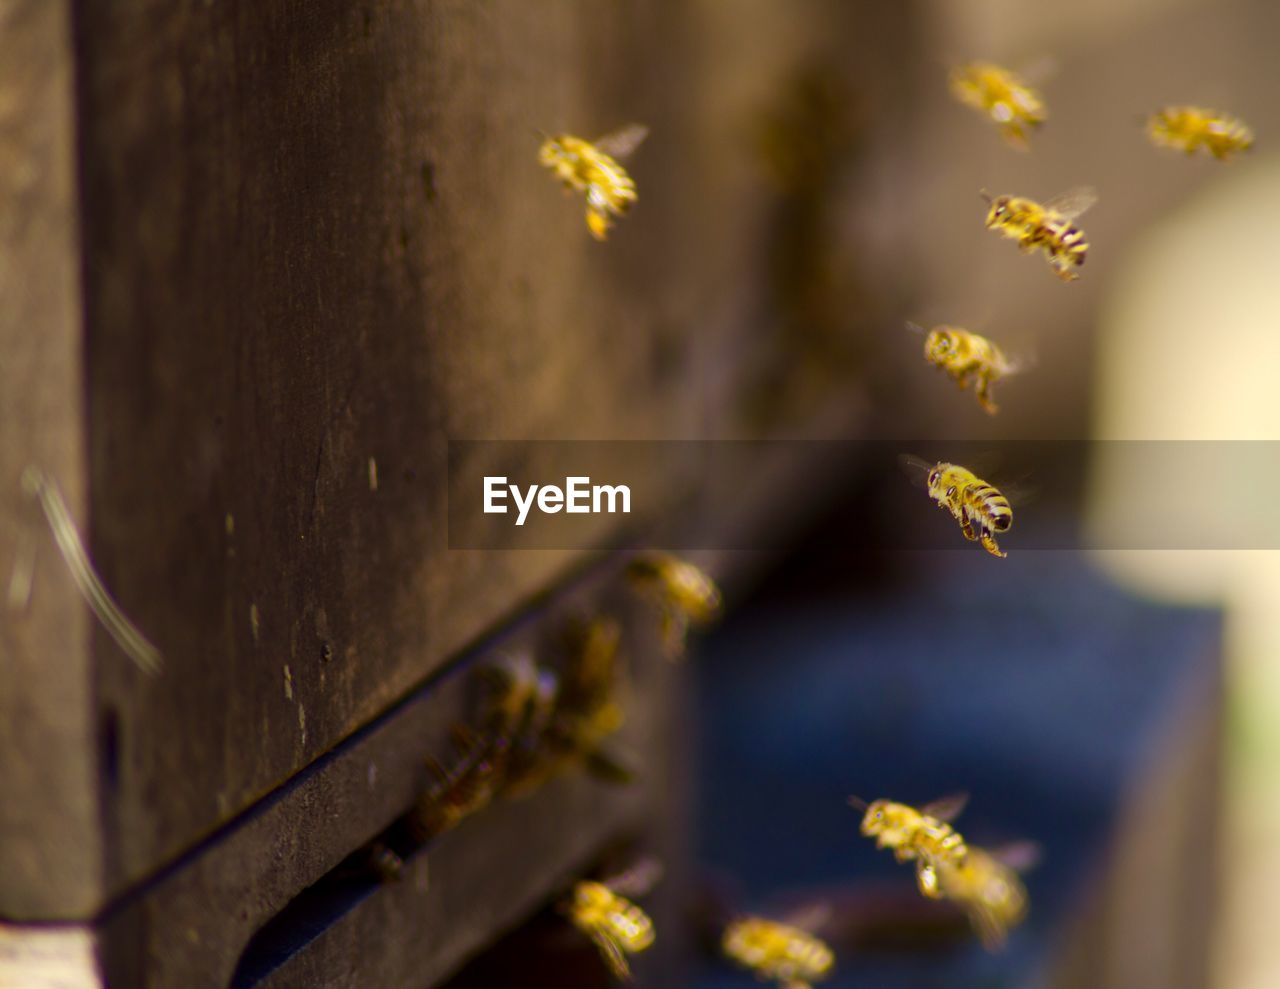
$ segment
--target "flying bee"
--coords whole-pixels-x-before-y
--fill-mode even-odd
[[[926,472],[925,479],[929,497],[941,507],[949,511],[960,526],[965,538],[971,541],[979,541],[984,549],[993,556],[1003,558],[1008,555],[999,549],[995,536],[1010,529],[1013,517],[1009,501],[1001,492],[966,468],[951,463],[939,462],[932,464],[910,456],[903,456],[902,461],[908,468]]]
[[[608,782],[627,783],[634,780],[633,771],[602,749],[606,739],[621,728],[625,720],[625,711],[618,695],[623,679],[619,658],[620,626],[612,619],[596,618],[574,632],[570,645],[570,656],[563,673],[560,693],[550,732],[551,744],[565,760],[582,760],[593,775]]]
[[[917,881],[921,894],[931,899],[939,899],[943,895],[939,885],[938,871],[941,866],[962,864],[967,854],[967,846],[961,835],[953,829],[950,823],[962,810],[967,800],[967,795],[956,795],[930,803],[919,809],[886,799],[879,799],[868,805],[856,797],[849,798],[849,805],[864,812],[859,831],[865,836],[875,837],[878,849],[891,848],[898,862],[916,861]]]
[[[984,226],[1017,243],[1024,253],[1042,250],[1055,274],[1065,282],[1078,279],[1078,269],[1084,264],[1089,245],[1084,233],[1073,221],[1096,203],[1097,195],[1092,188],[1078,186],[1042,204],[1028,198],[1005,195],[993,198],[984,191],[980,194],[990,206]]]
[[[1154,144],[1181,150],[1190,155],[1202,147],[1218,160],[1226,160],[1233,154],[1249,150],[1253,146],[1254,136],[1252,130],[1241,120],[1212,110],[1191,106],[1170,106],[1157,111],[1147,119],[1147,134]]]
[[[999,128],[1006,142],[1017,150],[1028,151],[1027,133],[1042,125],[1048,115],[1041,95],[1012,72],[992,63],[974,62],[959,67],[952,72],[950,82],[951,93],[962,103],[972,107],[991,119]]]
[[[657,601],[662,613],[662,637],[668,658],[677,659],[683,655],[689,626],[707,625],[719,616],[722,603],[720,591],[712,579],[697,566],[664,553],[651,553],[635,558],[627,570],[632,581]]]
[[[1009,931],[1023,920],[1027,912],[1029,897],[1017,870],[1029,868],[1038,856],[1038,848],[1032,843],[1020,843],[991,852],[972,846],[961,862],[941,862],[937,868],[938,883],[943,895],[964,909],[985,948],[990,951],[998,950],[1005,943]]]
[[[491,690],[483,717],[484,733],[489,749],[489,760],[494,764],[496,775],[505,777],[504,783],[517,788],[524,778],[532,774],[546,756],[544,741],[553,713],[559,686],[554,672],[538,667],[527,653],[511,656],[503,655],[480,669],[480,674]]]
[[[645,860],[640,865],[619,877],[601,882],[585,880],[577,883],[570,898],[561,908],[575,926],[594,942],[613,975],[620,980],[629,980],[631,976],[627,955],[639,953],[653,944],[655,936],[652,922],[646,913],[623,895],[640,896],[648,890],[661,874],[661,868],[651,860]]]
[[[961,389],[966,389],[971,381],[975,382],[975,394],[979,404],[987,414],[995,415],[999,409],[991,395],[991,386],[1000,379],[1018,372],[1022,368],[1019,363],[1008,359],[1000,348],[987,338],[958,327],[939,325],[928,331],[913,323],[908,323],[908,328],[925,336],[924,355],[926,360],[952,377]]]
[[[539,162],[554,172],[568,188],[586,194],[586,223],[594,239],[604,241],[612,224],[612,217],[623,216],[637,199],[636,184],[620,163],[640,145],[648,134],[648,127],[632,123],[594,142],[565,134],[546,136],[539,150]]]
[[[732,921],[724,930],[721,941],[722,952],[731,960],[753,971],[758,978],[778,981],[784,989],[810,989],[812,983],[826,978],[834,967],[834,954],[828,945],[809,931],[810,924],[799,918],[788,918],[788,923],[757,916],[745,916]]]

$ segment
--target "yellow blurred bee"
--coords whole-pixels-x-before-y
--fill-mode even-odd
[[[965,910],[984,947],[992,952],[1003,946],[1010,930],[1021,922],[1027,914],[1029,896],[1016,870],[1028,868],[1039,854],[1036,846],[1028,842],[991,852],[970,845],[967,854],[961,861],[940,862],[937,868],[938,885],[945,897],[955,902]]]
[[[939,325],[928,331],[915,323],[908,323],[908,328],[925,336],[924,355],[926,360],[952,377],[962,389],[967,388],[971,380],[976,383],[975,394],[980,405],[987,414],[995,415],[999,409],[991,395],[991,386],[998,380],[1018,372],[1022,368],[1019,363],[1008,359],[1000,348],[987,338],[958,327]]]
[[[1042,249],[1055,275],[1066,282],[1078,279],[1078,269],[1084,264],[1089,245],[1084,233],[1073,221],[1084,213],[1097,202],[1096,191],[1087,187],[1077,187],[1043,204],[1027,198],[1005,195],[993,198],[984,191],[980,194],[990,204],[985,225],[1005,237],[1017,241],[1021,250],[1027,253]]]
[[[587,201],[586,221],[593,238],[605,241],[613,217],[624,215],[637,198],[635,183],[620,163],[640,145],[648,134],[648,128],[639,124],[630,124],[594,142],[565,134],[545,137],[539,151],[539,162],[554,172],[568,188],[585,193]]]
[[[967,847],[963,838],[949,823],[961,812],[967,800],[967,795],[956,795],[930,803],[919,809],[909,805],[880,798],[868,805],[856,797],[849,798],[849,805],[864,812],[860,828],[862,835],[875,838],[878,849],[891,848],[898,862],[916,861],[917,880],[921,895],[934,899],[941,898],[938,870],[943,865],[959,866],[966,857]]]
[[[997,124],[1006,142],[1017,150],[1028,151],[1027,135],[1029,131],[1038,128],[1048,116],[1042,97],[1014,73],[995,64],[983,62],[972,62],[956,69],[951,73],[950,84],[952,93],[961,102],[978,110]]]
[[[630,579],[657,600],[662,613],[662,635],[667,655],[671,658],[679,658],[683,653],[689,627],[708,624],[720,615],[722,601],[720,591],[712,579],[697,566],[664,553],[650,553],[637,558],[629,565],[628,572]]]
[[[925,476],[929,497],[941,507],[948,510],[959,525],[966,539],[979,541],[984,549],[993,556],[1003,558],[1008,555],[999,549],[995,535],[1011,529],[1013,515],[1008,499],[993,486],[979,478],[971,471],[958,465],[942,462],[932,464],[910,456],[904,456],[903,461],[908,468],[927,472]]]
[[[756,916],[747,916],[735,920],[726,927],[721,942],[723,953],[733,961],[751,970],[761,979],[776,980],[786,989],[809,989],[812,983],[826,978],[834,967],[834,954],[826,943],[807,930],[805,923],[786,923]]]
[[[626,955],[639,953],[652,945],[656,936],[652,922],[643,910],[623,895],[639,896],[648,890],[661,874],[661,868],[653,859],[646,859],[625,874],[603,882],[583,880],[575,885],[572,896],[562,908],[574,925],[594,942],[614,976],[621,980],[628,980],[632,976]]]
[[[1160,110],[1150,116],[1147,123],[1148,134],[1153,144],[1179,149],[1190,155],[1202,147],[1219,160],[1226,160],[1233,154],[1249,150],[1253,146],[1254,136],[1252,130],[1241,120],[1212,110],[1191,106],[1170,106]]]

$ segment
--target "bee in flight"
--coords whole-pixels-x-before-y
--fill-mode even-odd
[[[596,240],[605,240],[613,218],[624,215],[637,198],[635,183],[620,163],[640,145],[648,134],[648,128],[639,124],[630,124],[594,142],[566,134],[545,137],[539,151],[539,162],[554,172],[568,188],[586,194],[586,223],[592,235]]]
[[[1254,136],[1252,130],[1239,119],[1215,111],[1193,106],[1168,106],[1149,116],[1147,123],[1148,136],[1154,144],[1181,150],[1190,155],[1202,147],[1218,160],[1226,160],[1233,154],[1249,150],[1253,146]]]
[[[1027,140],[1028,132],[1038,128],[1047,117],[1046,107],[1040,95],[1013,72],[991,63],[972,62],[955,69],[950,77],[950,88],[956,99],[989,117],[998,127],[1006,142],[1017,150],[1030,150]]]
[[[662,615],[662,638],[668,657],[675,659],[683,655],[689,627],[709,624],[719,616],[722,603],[720,591],[713,580],[703,570],[692,564],[665,553],[649,553],[634,559],[627,570],[630,579],[658,602]]]
[[[971,381],[975,383],[975,394],[982,409],[993,416],[999,409],[991,395],[991,386],[1000,379],[1018,372],[1022,368],[1018,362],[1009,360],[1000,348],[987,338],[958,327],[939,325],[928,331],[910,321],[907,325],[910,330],[925,336],[924,356],[927,361],[951,376],[962,390],[967,388]]]
[[[990,852],[972,845],[962,860],[940,862],[937,868],[938,886],[944,896],[964,909],[985,948],[990,951],[999,950],[1007,940],[1008,932],[1025,918],[1030,898],[1017,871],[1031,866],[1038,856],[1038,848],[1032,843],[1020,843]]]
[[[575,926],[594,942],[613,975],[620,980],[629,980],[631,976],[627,955],[639,953],[653,944],[656,935],[649,916],[626,896],[640,896],[649,890],[661,875],[661,867],[654,859],[645,859],[626,873],[602,882],[585,880],[577,883],[570,898],[561,908]]]
[[[759,978],[778,981],[784,989],[810,989],[812,983],[826,978],[834,967],[834,954],[825,942],[809,931],[817,924],[815,919],[789,918],[787,923],[757,916],[745,916],[732,921],[723,932],[721,946],[726,957],[754,972]]]
[[[911,456],[905,456],[901,459],[906,467],[915,471],[924,471],[929,497],[951,513],[968,541],[979,541],[984,549],[993,556],[1003,558],[1008,555],[999,549],[995,536],[1008,530],[1012,524],[1012,511],[1008,499],[993,486],[979,478],[971,471],[958,465],[942,462],[932,464]]]
[[[983,190],[981,194],[989,205],[985,226],[1016,242],[1024,253],[1042,250],[1055,274],[1065,282],[1078,278],[1078,269],[1084,264],[1089,245],[1084,233],[1073,221],[1097,203],[1097,195],[1091,187],[1077,187],[1043,204],[1027,198],[1005,195],[993,198]]]
[[[962,794],[941,799],[919,808],[881,798],[868,804],[855,797],[849,797],[849,805],[864,812],[859,831],[866,837],[875,837],[878,849],[891,848],[898,862],[916,861],[918,886],[922,895],[935,900],[944,896],[939,883],[939,870],[944,867],[957,867],[964,862],[968,849],[963,837],[949,824],[962,811],[968,796]]]

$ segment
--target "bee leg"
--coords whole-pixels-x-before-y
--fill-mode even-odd
[[[990,532],[984,531],[981,536],[981,544],[988,553],[999,558],[1007,558],[1007,553],[1000,550],[993,535]]]
[[[991,379],[985,375],[978,376],[978,383],[976,391],[976,396],[981,407],[989,414],[993,415],[997,413],[998,407],[990,395]]]
[[[972,541],[979,539],[971,523],[967,518],[961,522],[962,532],[967,540]]]

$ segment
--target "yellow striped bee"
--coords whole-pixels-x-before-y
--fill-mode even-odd
[[[1252,130],[1241,120],[1216,111],[1192,106],[1168,106],[1151,115],[1146,123],[1149,137],[1154,144],[1179,149],[1190,155],[1202,147],[1218,160],[1226,160],[1233,154],[1249,150],[1253,146],[1254,136]]]
[[[574,925],[594,942],[613,975],[620,980],[629,980],[631,976],[627,955],[639,953],[652,945],[656,936],[652,922],[643,910],[623,895],[639,896],[648,891],[661,875],[661,867],[655,860],[645,859],[626,873],[604,882],[583,880],[577,883],[569,900],[561,907]]]
[[[849,805],[864,812],[859,831],[865,836],[875,837],[878,848],[891,848],[898,862],[916,861],[919,891],[928,898],[937,899],[943,896],[939,886],[939,868],[945,865],[956,866],[964,862],[968,848],[961,835],[952,828],[950,823],[962,810],[967,800],[967,795],[955,795],[926,805],[920,808],[880,798],[868,805],[856,797],[849,798]]]
[[[958,327],[939,325],[928,331],[915,323],[907,323],[908,328],[925,336],[924,356],[927,361],[951,376],[962,390],[966,388],[972,380],[975,384],[975,394],[979,404],[987,414],[995,415],[999,409],[991,395],[991,386],[998,380],[1013,374],[1021,369],[1021,365],[1008,359],[1000,348],[987,338]]]
[[[1012,525],[1013,514],[1009,501],[1001,492],[966,468],[946,462],[929,463],[911,456],[905,456],[901,459],[907,468],[925,472],[925,482],[930,498],[951,513],[968,541],[979,541],[984,549],[993,556],[1003,558],[1008,555],[999,549],[995,535],[1007,531]]]
[[[1025,918],[1029,901],[1027,891],[1018,874],[1018,870],[1028,868],[1038,856],[1038,848],[1032,843],[1021,843],[991,852],[969,845],[968,853],[962,861],[940,863],[937,870],[938,883],[943,895],[964,908],[985,948],[993,952],[1003,946],[1010,930]]]
[[[569,189],[585,193],[587,202],[586,221],[592,236],[598,240],[605,240],[613,218],[624,215],[637,198],[635,183],[620,163],[638,147],[648,134],[648,128],[639,124],[630,124],[594,142],[566,134],[545,137],[539,151],[539,162],[554,172]]]
[[[708,624],[720,615],[722,601],[721,594],[713,579],[697,566],[665,553],[651,553],[637,557],[628,567],[628,577],[638,586],[657,601],[662,614],[662,636],[668,658],[676,659],[683,655],[688,627]]]
[[[1077,187],[1043,204],[1027,198],[1005,195],[993,198],[984,191],[980,193],[990,206],[984,225],[1005,237],[1017,241],[1021,250],[1027,253],[1042,249],[1055,274],[1065,282],[1078,278],[1078,269],[1084,264],[1089,245],[1084,233],[1073,221],[1096,203],[1097,195],[1091,187]]]
[[[953,95],[961,102],[978,110],[997,124],[1006,142],[1017,150],[1025,151],[1029,149],[1027,138],[1028,132],[1039,127],[1047,117],[1046,107],[1040,95],[1013,72],[991,63],[973,62],[955,69],[951,74],[950,85]]]
[[[784,989],[810,989],[812,983],[826,978],[834,967],[834,954],[826,943],[807,930],[805,923],[786,923],[756,916],[745,916],[732,921],[722,934],[721,949],[727,957],[754,972],[759,978],[779,981]]]

